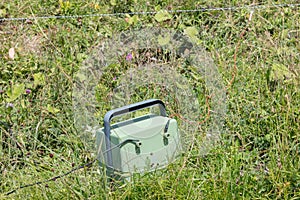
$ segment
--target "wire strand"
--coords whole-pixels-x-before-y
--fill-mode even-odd
[[[21,189],[38,185],[44,184],[52,181],[56,181],[56,180],[64,177],[78,170],[87,167],[89,167],[98,159],[96,158],[91,161],[82,165],[77,166],[66,172],[62,174],[58,175],[46,180],[40,181],[39,181],[32,183],[20,186],[18,188],[14,189],[9,192],[6,193],[7,196],[16,192]],[[124,141],[113,147],[109,149],[104,151],[102,154],[104,154],[108,152],[129,142],[133,142],[135,140],[133,140],[128,139]],[[110,168],[112,167],[106,166]],[[114,168],[111,169],[115,170]]]
[[[20,21],[35,20],[56,19],[61,19],[82,18],[103,17],[113,17],[117,16],[134,15],[149,15],[156,14],[160,11],[139,11],[141,12],[115,13],[91,14],[77,15],[71,15],[47,16],[25,17],[20,17],[4,18],[0,18],[0,22],[7,21]],[[170,13],[184,13],[201,12],[222,11],[232,11],[246,9],[255,9],[260,10],[268,8],[273,8],[294,7],[300,7],[300,3],[295,3],[297,4],[284,4],[262,5],[254,5],[236,6],[228,7],[206,8],[195,9],[185,10],[166,10]]]
[[[70,170],[65,173],[61,174],[46,180],[34,182],[34,183],[23,185],[6,193],[7,196],[16,192],[21,189],[34,186],[37,185],[39,185],[47,183],[51,181],[55,181],[56,180],[64,177],[72,173],[73,172],[86,167],[90,167],[97,159],[93,159],[93,160],[87,163],[76,167]]]

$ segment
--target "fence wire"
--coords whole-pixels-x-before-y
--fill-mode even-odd
[[[137,12],[131,12],[125,13],[127,12],[117,13],[105,13],[77,15],[70,15],[48,16],[44,16],[22,17],[0,18],[0,22],[7,21],[19,21],[34,20],[55,19],[61,19],[82,18],[103,17],[111,17],[120,16],[131,15],[151,15],[156,14],[160,11],[141,11]],[[233,11],[246,9],[253,10],[263,10],[269,8],[281,8],[290,7],[295,8],[300,7],[300,3],[295,3],[297,4],[284,4],[262,5],[254,5],[236,6],[228,7],[208,8],[204,8],[185,10],[168,10],[169,13],[185,13],[202,12],[223,11]]]

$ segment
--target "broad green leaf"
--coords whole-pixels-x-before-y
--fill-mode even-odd
[[[272,80],[284,80],[294,78],[295,75],[285,66],[281,64],[276,63],[274,64],[273,64],[271,72],[270,77]]]
[[[13,85],[11,90],[8,90],[7,92],[7,96],[10,97],[6,100],[9,102],[16,100],[19,96],[23,94],[25,90],[25,85],[23,84],[15,84],[17,85]]]
[[[86,76],[83,74],[76,74],[75,77],[77,79],[81,82],[85,81],[86,80]]]
[[[45,85],[45,78],[44,74],[43,74],[39,72],[40,73],[37,73],[33,75],[34,79],[34,85],[35,87],[39,85]]]
[[[56,108],[51,106],[51,105],[48,104],[47,107],[48,112],[53,113],[51,114],[55,114],[60,111],[60,110]]]
[[[21,99],[21,106],[22,108],[26,108],[25,102],[24,99]]]
[[[165,21],[169,19],[171,19],[172,16],[167,12],[169,11],[163,10],[162,10],[158,12],[154,17],[156,21],[160,22]]]
[[[6,14],[6,10],[4,9],[0,9],[0,17],[5,17]]]
[[[198,35],[198,31],[197,28],[192,26],[193,27],[187,27],[184,31],[184,33],[190,37],[192,37],[192,38],[197,36]]]
[[[79,61],[82,61],[86,59],[87,59],[87,55],[83,53],[79,53],[76,55],[76,59]],[[55,71],[55,68],[51,68],[54,69]]]
[[[128,22],[130,25],[135,24],[137,23],[139,19],[137,15],[135,15],[131,17],[128,17]]]
[[[163,38],[162,36],[158,36],[158,41],[159,45],[163,45],[162,46],[167,44],[170,42],[170,38],[171,37],[167,36]]]
[[[114,6],[117,4],[116,1],[117,0],[110,0],[111,5]]]
[[[161,6],[160,5],[156,5],[154,8],[155,11],[160,11],[161,10]]]
[[[26,83],[26,88],[33,88],[33,83]]]

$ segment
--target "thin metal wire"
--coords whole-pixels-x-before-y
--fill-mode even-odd
[[[25,17],[20,17],[4,18],[0,18],[0,22],[5,21],[20,21],[33,20],[54,19],[68,19],[73,18],[102,17],[112,17],[116,16],[135,15],[151,15],[156,14],[160,11],[142,11],[140,12],[116,13],[91,14],[79,15],[69,15],[51,16],[47,16]],[[227,7],[209,8],[205,8],[186,10],[168,10],[169,13],[182,13],[201,12],[222,11],[232,11],[246,9],[251,9],[251,10],[255,9],[260,10],[268,8],[273,8],[294,7],[300,7],[300,3],[295,3],[297,4],[285,4],[263,5],[253,5],[239,6]]]

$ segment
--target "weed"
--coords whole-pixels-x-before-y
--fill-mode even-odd
[[[267,8],[251,13],[248,9],[168,14],[165,10],[193,9],[203,7],[222,7],[248,5],[251,1],[233,1],[229,3],[225,1],[131,1],[102,3],[97,1],[6,1],[0,8],[0,17],[6,17],[83,14],[163,10],[159,15],[122,16],[66,19],[53,19],[18,21],[0,21],[0,102],[0,194],[0,198],[63,199],[209,199],[295,199],[300,198],[300,134],[299,48],[299,8]],[[211,55],[221,74],[227,89],[228,112],[224,118],[226,125],[222,139],[210,152],[202,156],[198,145],[192,146],[178,161],[159,171],[140,175],[135,175],[132,182],[108,192],[105,188],[102,172],[97,165],[82,169],[61,179],[23,189],[5,197],[6,192],[25,184],[47,179],[70,170],[74,166],[86,163],[93,159],[92,153],[79,138],[79,134],[74,125],[72,110],[72,87],[74,75],[95,47],[114,33],[129,30],[135,30],[147,26],[173,28],[192,37],[194,41],[203,46]],[[160,49],[144,50],[120,56],[122,62],[108,67],[97,87],[97,99],[104,106],[97,109],[101,116],[110,108],[106,103],[120,76],[129,68],[148,61],[146,55],[153,55],[164,63],[169,62],[167,53],[156,53]],[[190,81],[194,91],[198,94],[203,112],[208,108],[205,102],[206,90],[203,78],[192,73],[192,68],[182,65],[177,70]],[[158,88],[154,85],[137,88],[133,101],[137,101],[148,95],[158,97],[166,91],[163,87]],[[169,105],[175,113],[178,108],[173,96],[169,96]],[[209,127],[209,121],[202,125],[199,135]],[[274,2],[264,1],[266,5]],[[239,36],[244,31],[243,39]]]

